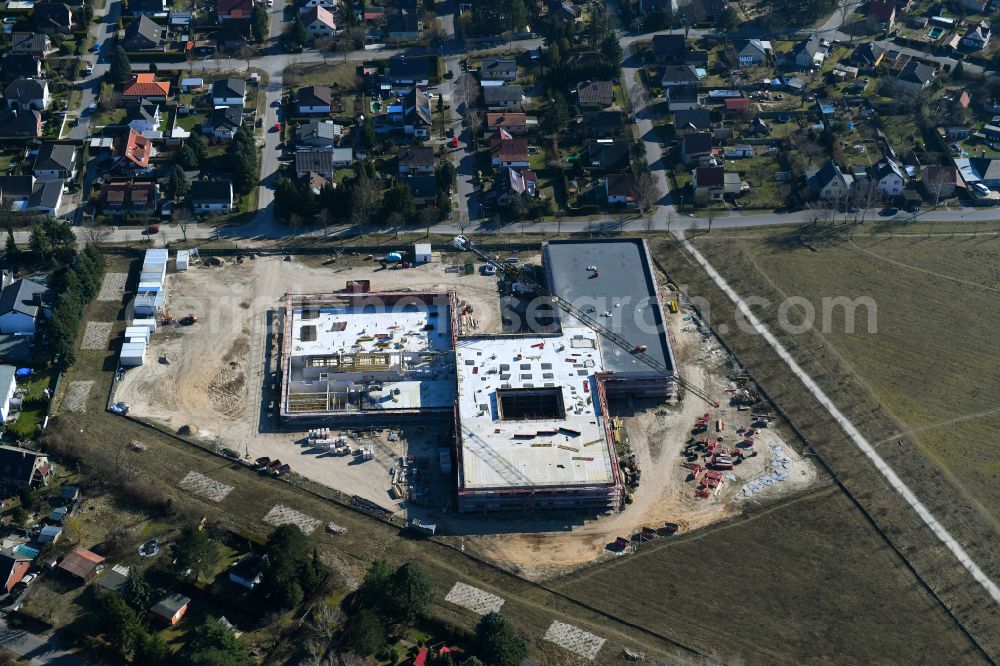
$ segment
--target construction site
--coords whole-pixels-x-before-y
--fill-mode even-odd
[[[194,262],[187,271],[167,275],[170,289],[160,314],[185,313],[198,323],[161,325],[149,337],[147,363],[122,373],[113,396],[134,415],[203,441],[273,475],[298,475],[337,490],[379,510],[437,525],[440,533],[478,536],[471,548],[495,560],[530,566],[540,548],[557,547],[551,566],[576,566],[599,554],[624,552],[622,539],[652,538],[664,530],[693,529],[738,513],[742,505],[794,491],[815,479],[815,469],[783,441],[738,371],[666,278],[653,267],[642,239],[551,241],[537,251],[502,258],[461,236],[425,264],[381,263],[372,255],[292,259],[274,255]]]

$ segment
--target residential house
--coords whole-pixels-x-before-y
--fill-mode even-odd
[[[136,103],[143,99],[150,101],[165,102],[169,94],[170,88],[169,82],[155,80],[155,74],[151,72],[133,72],[129,80],[124,84],[121,96],[124,102]]]
[[[159,105],[153,102],[147,102],[143,101],[136,105],[128,107],[125,120],[127,125],[134,130],[150,138],[159,138],[159,135],[152,134],[159,131],[160,121]]]
[[[984,14],[991,4],[992,0],[958,0],[958,4],[962,6],[963,8],[975,13]]]
[[[187,611],[191,602],[191,598],[175,593],[168,595],[160,600],[154,605],[150,609],[149,613],[152,618],[160,620],[172,626],[177,624],[182,618]]]
[[[0,110],[0,137],[41,137],[43,132],[41,116],[39,112],[35,110],[20,111],[16,109]]]
[[[0,551],[0,580],[4,581],[0,586],[5,592],[9,593],[24,577],[29,572],[32,562],[31,558],[22,555],[13,551]]]
[[[239,130],[242,124],[243,118],[242,107],[233,107],[225,106],[223,107],[217,107],[212,111],[203,127],[203,132],[220,139],[231,140]]]
[[[696,109],[692,110],[684,110],[676,112],[674,118],[675,135],[680,136],[689,132],[697,132],[711,129],[711,119],[709,111],[705,109]]]
[[[191,78],[182,78],[180,84],[180,88],[182,92],[192,93],[195,92],[200,92],[204,87],[204,79],[199,77],[193,77]]]
[[[425,86],[429,85],[431,59],[423,58],[409,58],[405,56],[395,56],[389,59],[386,75],[389,82],[395,86]]]
[[[228,578],[230,581],[248,589],[252,590],[262,582],[267,561],[266,555],[259,555],[251,553],[243,557],[229,569]]]
[[[593,138],[613,138],[621,135],[625,129],[625,117],[623,112],[615,110],[608,111],[583,111],[579,124],[579,130],[586,136]]]
[[[329,148],[340,144],[343,133],[344,127],[329,120],[310,120],[300,125],[296,131],[296,143],[301,146],[308,146],[320,148]]]
[[[733,97],[724,99],[724,109],[727,114],[738,114],[745,113],[751,110],[752,106],[752,99],[745,97]]]
[[[415,40],[420,38],[424,27],[417,14],[411,13],[403,12],[387,15],[385,23],[385,34],[389,40]]]
[[[500,111],[523,110],[524,97],[521,85],[504,85],[487,87],[483,89],[483,99],[486,106],[489,111]]]
[[[29,279],[19,279],[6,285],[0,293],[0,334],[35,334],[38,319],[51,317],[51,292],[47,287]],[[0,385],[0,391],[8,387]]]
[[[955,140],[963,140],[969,138],[974,130],[969,126],[946,126],[939,129],[946,139],[954,141]]]
[[[72,33],[73,23],[73,12],[69,5],[63,3],[49,2],[36,3],[31,13],[30,24],[35,31],[50,34],[57,34],[68,35]]]
[[[78,547],[65,556],[58,566],[58,568],[75,577],[85,582],[90,580],[94,575],[103,569],[105,558],[102,557],[82,547]]]
[[[434,173],[436,162],[433,148],[425,146],[405,146],[400,148],[398,156],[398,170],[401,175],[410,174],[429,174]]]
[[[38,452],[10,446],[0,446],[0,482],[13,487],[36,487],[46,485],[51,469],[47,456]],[[4,392],[0,397],[4,401],[0,408],[0,416],[6,419],[8,412],[10,399],[14,393],[9,389],[9,383],[4,379],[0,383],[8,385]],[[15,370],[14,366],[0,366],[10,369],[9,373],[13,379]]]
[[[217,14],[220,21],[247,19],[251,17],[253,6],[253,0],[217,0]]]
[[[414,201],[419,205],[425,205],[435,203],[437,198],[437,181],[435,176],[427,175],[410,175],[399,179],[401,183],[405,184],[410,190]]]
[[[894,26],[896,17],[896,5],[895,0],[870,0],[867,6],[867,12],[870,19],[876,21],[883,27],[888,30],[892,30]]]
[[[570,0],[551,0],[548,4],[550,15],[565,23],[575,23],[582,20],[583,12],[583,8],[575,4]]]
[[[121,175],[144,175],[150,171],[150,159],[153,154],[152,141],[130,127],[127,132],[117,137],[113,144],[113,163],[112,170]]]
[[[689,166],[699,164],[703,164],[708,161],[712,154],[713,137],[710,132],[693,132],[684,135],[681,141],[681,158],[684,164]]]
[[[306,185],[315,195],[319,195],[322,191],[330,182],[330,180],[323,176],[315,172],[308,172],[304,178],[302,179]]]
[[[868,70],[872,70],[878,67],[881,63],[885,55],[885,50],[873,42],[865,42],[858,45],[852,53],[849,59],[852,64],[862,69]]]
[[[929,200],[936,203],[943,199],[953,196],[958,185],[958,170],[952,165],[933,165],[925,168],[920,176],[920,182]]]
[[[4,91],[4,95],[9,106],[24,110],[35,109],[41,111],[48,107],[51,100],[47,81],[43,79],[29,79],[19,78],[7,85]]]
[[[581,108],[599,109],[611,107],[614,102],[613,85],[611,81],[590,81],[578,83],[577,92],[578,103]]]
[[[43,214],[53,217],[57,217],[61,204],[65,182],[61,179],[36,182],[29,197],[28,197],[24,211]]]
[[[988,143],[1000,143],[1000,126],[989,124],[985,124],[981,130],[981,134],[985,137]]]
[[[333,14],[324,7],[317,6],[312,8],[303,15],[302,20],[310,39],[314,40],[318,38],[330,38],[334,36],[336,32],[336,26]]]
[[[297,91],[295,100],[297,109],[300,114],[321,114],[328,115],[331,113],[333,96],[331,89],[325,86],[313,86],[305,86]]]
[[[901,70],[896,79],[896,83],[903,88],[909,90],[918,92],[929,86],[933,80],[937,70],[931,66],[918,61],[912,58]]]
[[[683,64],[685,53],[687,50],[686,41],[683,35],[677,34],[669,34],[667,35],[655,35],[652,40],[652,57],[657,64]]]
[[[4,204],[22,202],[27,200],[33,189],[35,180],[33,175],[0,175],[0,199]]]
[[[630,162],[630,149],[628,141],[596,140],[587,144],[585,165],[607,171],[623,171],[628,169]]]
[[[167,0],[128,0],[127,5],[127,15],[152,17],[158,15],[167,15]]]
[[[123,565],[113,565],[109,571],[97,581],[96,585],[101,589],[118,594],[123,594],[126,584],[130,574],[130,567]]]
[[[339,2],[336,0],[306,0],[299,4],[299,13],[304,13],[308,11],[312,8],[318,6],[322,7],[332,12],[333,12]]]
[[[768,55],[772,49],[770,42],[757,39],[741,39],[734,42],[733,49],[740,66],[759,65],[765,63]]]
[[[527,124],[526,115],[522,112],[513,112],[507,113],[502,112],[498,113],[486,113],[486,129],[491,132],[499,133],[501,129],[513,136],[523,135],[527,130]]]
[[[233,78],[228,78],[215,81],[212,85],[211,94],[213,106],[218,107],[222,106],[243,107],[245,103],[246,91],[247,84],[245,80]]]
[[[162,47],[166,29],[162,26],[146,16],[142,16],[127,25],[124,32],[124,38],[121,45],[126,51],[133,52],[149,51],[156,50]]]
[[[5,54],[0,62],[0,70],[5,81],[10,81],[21,78],[36,79],[42,78],[44,72],[42,60],[38,57],[28,54]]]
[[[823,200],[844,201],[853,190],[855,185],[853,176],[843,173],[839,166],[833,160],[828,160],[820,169],[807,173],[807,178],[810,188]]]
[[[537,176],[534,171],[525,168],[521,169],[508,168],[499,171],[495,179],[492,191],[496,193],[496,201],[499,206],[509,206],[515,197],[526,196],[533,197],[537,195]]]
[[[14,54],[25,54],[43,58],[56,50],[53,47],[49,36],[43,33],[23,32],[14,32],[12,38],[10,52]]]
[[[976,183],[980,183],[989,188],[994,189],[1000,188],[1000,158],[981,157],[974,158],[955,158],[953,161],[966,185],[970,186]]]
[[[786,64],[791,64],[802,69],[806,69],[815,68],[821,66],[826,54],[822,47],[822,43],[820,37],[815,34],[802,40],[795,44],[785,57]]]
[[[481,81],[502,81],[509,82],[517,79],[517,63],[514,59],[486,58],[481,61],[479,72]]]
[[[432,124],[431,105],[430,98],[420,88],[414,88],[402,99],[403,114],[402,119],[404,132],[408,135],[421,138],[428,138]]]
[[[0,365],[0,423],[6,422],[11,415],[10,411],[16,390],[16,367],[9,365]],[[24,449],[14,449],[17,453],[7,454],[0,450],[0,465],[7,464],[11,475],[15,477],[27,475],[28,470],[22,469],[25,464],[24,459],[18,457]],[[4,276],[5,280],[9,276],[6,272]],[[5,475],[8,470],[4,469]],[[32,483],[28,483],[29,488]]]
[[[631,174],[609,174],[604,181],[604,185],[606,201],[610,205],[622,205],[633,208],[636,204],[636,196],[637,190],[635,177]]]
[[[690,65],[671,65],[664,68],[664,73],[661,79],[661,86],[665,88],[676,86],[695,85],[700,80],[694,66]]]
[[[100,191],[99,206],[102,214],[115,217],[129,216],[138,217],[148,217],[156,214],[159,203],[159,189],[157,184],[152,182],[115,182],[102,185]]]
[[[983,50],[987,45],[991,37],[991,28],[984,20],[970,27],[961,40],[961,46],[966,49],[976,51]]]
[[[694,86],[674,86],[666,90],[667,104],[668,110],[672,112],[696,110],[699,106],[698,95],[698,88]]]
[[[723,151],[723,156],[727,159],[740,159],[753,157],[754,153],[753,147],[748,144],[740,144],[738,143],[731,146],[727,146]]]
[[[339,148],[300,150],[295,153],[295,166],[297,177],[302,178],[310,172],[314,172],[328,179],[332,178],[337,169],[347,167],[354,163],[353,149],[349,147]]]
[[[70,180],[76,177],[77,171],[76,149],[75,145],[45,143],[39,147],[33,166],[33,176],[39,180],[50,180],[59,179]]]
[[[495,136],[490,142],[491,164],[495,167],[525,167],[529,166],[528,153],[528,140],[524,138],[510,139],[504,139]]]
[[[883,157],[877,162],[866,169],[867,176],[875,187],[889,197],[895,197],[901,194],[907,180],[907,176],[895,162],[887,157]]]
[[[726,171],[723,166],[705,166],[694,169],[692,177],[692,187],[696,201],[703,202],[724,200],[725,195],[739,195],[741,185],[739,174]]]
[[[223,50],[229,53],[235,53],[250,45],[253,41],[253,32],[250,19],[233,19],[223,22],[217,33],[217,39]]]
[[[234,209],[234,196],[231,182],[222,180],[201,180],[192,182],[189,195],[194,212],[199,215],[230,212]]]

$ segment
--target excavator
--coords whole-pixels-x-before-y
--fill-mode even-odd
[[[633,344],[622,336],[604,326],[596,319],[556,294],[551,293],[542,285],[537,283],[527,272],[513,263],[500,261],[489,255],[464,235],[457,235],[452,242],[454,247],[459,250],[471,252],[483,261],[493,266],[515,285],[522,285],[522,291],[531,291],[544,298],[548,298],[556,305],[570,315],[631,355],[656,371],[668,377],[689,392],[716,408],[720,406],[709,394],[680,377],[664,364],[648,354],[646,346]]]

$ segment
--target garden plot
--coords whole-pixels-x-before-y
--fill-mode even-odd
[[[86,404],[94,383],[91,379],[86,381],[75,381],[69,382],[66,391],[63,401],[63,410],[67,412],[82,412],[86,411]]]
[[[604,643],[605,639],[569,624],[553,621],[546,632],[543,638],[548,641],[560,646],[571,652],[590,660],[594,660]]]
[[[222,483],[195,471],[191,471],[180,481],[179,486],[183,489],[200,496],[215,502],[221,502],[233,489],[233,487]]]
[[[99,350],[106,349],[113,327],[113,322],[88,321],[81,345],[81,350]]]
[[[127,273],[107,273],[104,277],[97,299],[99,301],[120,301],[124,293],[127,277]]]
[[[445,598],[445,600],[474,612],[479,615],[484,615],[491,612],[498,612],[506,600],[502,598],[461,582],[456,582]]]
[[[294,524],[298,526],[304,534],[308,535],[318,527],[321,521],[283,505],[275,505],[263,518],[264,522],[277,527],[286,524]]]

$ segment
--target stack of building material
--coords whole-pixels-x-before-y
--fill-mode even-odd
[[[137,317],[144,317],[153,316],[162,306],[166,298],[165,276],[169,254],[167,249],[148,249],[145,254],[141,271],[135,304],[134,312]]]

